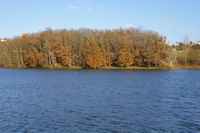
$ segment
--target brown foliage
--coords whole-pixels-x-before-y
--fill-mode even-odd
[[[122,30],[124,29],[116,30],[91,30],[87,29],[73,30],[58,30],[54,31],[50,29],[46,29],[48,30],[35,34],[27,34],[12,39],[8,39],[8,41],[0,44],[0,65],[6,67],[12,66],[17,67],[29,67],[33,68],[44,67],[51,67],[55,68],[59,66],[66,67],[72,67],[72,66],[85,68],[87,67],[96,69],[101,67],[112,66],[126,67],[133,66],[160,66],[162,61],[166,61],[169,57],[169,51],[172,49],[168,49],[165,44],[165,38],[154,32],[144,31],[134,29]]]
[[[100,48],[96,45],[95,45],[93,46],[92,47],[92,52],[88,57],[86,61],[87,65],[92,68],[96,69],[103,66],[104,64],[105,66],[106,60],[104,58],[103,53],[102,53]]]
[[[122,48],[122,50],[121,48],[119,52],[118,63],[120,67],[126,67],[131,66],[134,62],[134,55],[131,53],[130,52],[127,48]]]

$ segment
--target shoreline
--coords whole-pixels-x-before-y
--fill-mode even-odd
[[[15,69],[30,70],[174,70],[185,69],[186,71],[186,69],[190,70],[188,69],[195,70],[200,70],[200,66],[180,66],[170,67],[166,66],[162,67],[142,67],[134,66],[132,67],[103,67],[96,69],[89,68],[75,67],[68,68],[66,67],[67,68],[62,67],[58,67],[52,68],[53,67],[47,68],[49,67],[45,68],[34,68],[18,67],[0,67],[0,69]]]

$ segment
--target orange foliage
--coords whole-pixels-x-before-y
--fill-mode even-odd
[[[32,68],[47,67],[55,68],[59,66],[64,67],[73,67],[92,68],[96,69],[102,67],[110,66],[119,67],[140,66],[159,66],[161,61],[167,61],[170,55],[168,54],[170,49],[166,47],[164,38],[158,34],[153,32],[148,32],[135,29],[131,29],[125,30],[121,29],[117,30],[91,30],[87,29],[73,30],[58,30],[54,31],[50,29],[46,29],[48,30],[35,34],[26,34],[19,37],[14,38],[7,41],[0,45],[0,65],[6,67],[10,66],[21,67],[28,67]]]
[[[103,66],[106,62],[106,61],[103,56],[103,53],[102,53],[100,48],[96,45],[94,45],[93,48],[92,54],[88,56],[87,60],[86,61],[87,65],[92,68],[96,69]]]

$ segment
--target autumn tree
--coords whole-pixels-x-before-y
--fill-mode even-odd
[[[171,49],[164,45],[166,39],[162,36],[157,33],[148,31],[143,31],[139,29],[133,29],[101,30],[82,29],[76,30],[53,30],[49,28],[44,31],[39,33],[29,34],[23,34],[22,36],[16,37],[5,42],[0,44],[0,65],[6,67],[32,67],[36,68],[40,67],[44,68],[77,67],[88,68],[113,67],[111,66],[127,67],[135,65],[136,66],[152,66],[154,67],[161,66],[163,61],[169,63],[168,59],[170,55],[168,54]],[[195,61],[189,56],[187,51],[186,53],[186,58],[185,62],[189,63],[189,62],[193,63]]]
[[[134,62],[134,58],[133,60],[134,56],[131,52],[130,54],[130,51],[126,48],[121,48],[119,51],[118,63],[120,67],[126,67],[131,66]]]
[[[87,58],[86,62],[89,67],[96,69],[105,65],[106,61],[101,50],[98,46],[94,44],[92,47],[92,52]]]

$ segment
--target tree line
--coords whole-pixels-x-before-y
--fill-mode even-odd
[[[9,39],[5,42],[0,42],[0,66],[3,67],[33,68],[71,68],[75,67],[86,68],[92,68],[96,69],[104,67],[130,67],[134,66],[149,67],[161,67],[164,62],[169,62],[170,58],[171,48],[166,43],[166,38],[158,33],[151,31],[146,31],[132,28],[130,29],[106,30],[93,30],[89,29],[69,30],[53,30],[49,28],[44,31],[39,33],[29,34],[24,34],[21,36]]]
[[[194,44],[190,43],[190,44],[179,43],[179,45],[173,47],[175,48],[177,52],[176,51],[177,55],[176,53],[177,57],[177,62],[182,65],[185,66],[198,65],[199,67],[200,63],[200,45],[198,44]]]

